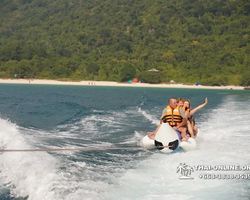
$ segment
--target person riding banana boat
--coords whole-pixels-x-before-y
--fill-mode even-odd
[[[177,133],[181,141],[187,141],[189,137],[189,136],[187,133],[187,128],[186,126],[187,122],[185,112],[182,108],[177,105],[177,100],[174,98],[170,98],[169,100],[169,104],[163,111],[160,120],[160,122],[157,128],[154,132],[148,132],[148,134],[147,134],[150,139],[154,139],[155,135],[159,129],[162,123],[168,123]]]
[[[178,134],[181,141],[187,141],[190,135],[193,138],[195,138],[197,134],[198,130],[197,126],[195,126],[195,122],[193,116],[193,114],[203,107],[208,103],[208,99],[206,97],[204,105],[202,104],[191,110],[191,104],[190,100],[185,100],[182,98],[178,98],[178,101],[174,98],[170,98],[169,100],[169,104],[163,111],[160,119],[160,123],[157,128],[154,132],[148,132],[148,134],[147,134],[150,139],[154,139],[156,133],[159,129],[162,123],[166,123],[167,122]]]
[[[196,136],[198,132],[198,128],[195,124],[194,117],[193,119],[193,114],[194,114],[200,109],[204,107],[208,102],[208,100],[206,96],[205,102],[206,103],[202,104],[191,110],[191,104],[190,100],[184,100],[184,104],[183,107],[182,107],[185,112],[186,117],[187,121],[187,124],[188,132],[191,136],[192,137],[196,137]]]

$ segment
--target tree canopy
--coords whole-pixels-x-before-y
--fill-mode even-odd
[[[222,84],[249,85],[250,67],[250,2],[246,0],[219,0],[213,1],[205,0],[81,0],[0,0],[0,78],[12,78],[16,73],[18,78],[23,77],[34,77],[51,79],[66,78],[77,80],[125,81],[131,78],[137,78],[144,81],[153,83],[173,80],[177,82],[192,83],[200,82],[205,85]],[[158,69],[160,73],[147,72],[152,68]]]

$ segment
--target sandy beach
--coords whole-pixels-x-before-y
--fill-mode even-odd
[[[207,86],[197,85],[199,86],[193,85],[173,84],[159,84],[139,83],[126,83],[99,81],[82,81],[78,82],[62,81],[53,80],[35,79],[0,79],[0,84],[30,84],[51,85],[69,85],[90,86],[102,86],[123,87],[138,87],[159,88],[180,88],[201,89],[219,89],[240,90],[244,90],[244,87],[240,86]]]

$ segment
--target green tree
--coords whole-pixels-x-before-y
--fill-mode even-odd
[[[240,85],[245,86],[250,86],[250,71],[249,70],[247,71],[243,74],[241,78]]]
[[[135,67],[131,64],[123,64],[125,65],[121,68],[120,73],[120,80],[123,81],[128,81],[130,79],[135,77],[136,71]]]
[[[153,84],[159,83],[161,82],[161,78],[159,73],[154,72],[150,72],[146,71],[148,72],[142,72],[140,75],[139,80],[142,82],[151,83],[155,83]]]

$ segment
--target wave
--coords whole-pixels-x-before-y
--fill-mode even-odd
[[[26,153],[18,152],[6,152],[0,154],[0,169],[1,183],[2,187],[7,187],[11,192],[12,196],[26,197],[30,200],[41,199],[47,198],[48,199],[53,199],[54,193],[52,189],[54,184],[56,183],[56,161],[53,157],[46,153],[40,152],[24,152]],[[19,127],[12,123],[6,120],[0,118],[1,129],[0,132],[0,139],[1,149],[31,149],[32,145],[27,143],[25,137],[19,132]]]
[[[249,165],[248,155],[250,153],[248,141],[250,134],[250,126],[246,116],[250,109],[242,108],[241,103],[238,99],[231,96],[226,98],[217,108],[211,109],[204,113],[197,119],[197,123],[199,130],[197,141],[199,146],[195,151],[185,152],[178,152],[166,155],[161,153],[155,153],[140,161],[137,166],[126,171],[122,177],[117,180],[116,186],[112,189],[108,195],[105,195],[103,199],[131,199],[153,199],[157,198],[180,199],[233,199],[235,200],[248,198],[250,193],[248,180],[206,180],[198,178],[200,173],[219,173],[214,171],[210,172],[204,171],[195,171],[192,175],[194,179],[189,181],[179,180],[179,175],[177,172],[177,168],[180,163],[185,163],[191,166],[204,165]],[[220,173],[248,173],[245,171],[229,171]],[[246,133],[242,136],[242,132]]]
[[[71,199],[80,200],[84,195],[88,199],[100,199],[100,191],[105,192],[109,184],[107,184],[105,188],[105,183],[96,175],[94,173],[92,167],[86,166],[86,164],[83,160],[75,161],[71,159],[77,158],[74,152],[68,152],[54,153],[50,154],[46,152],[5,152],[0,154],[0,180],[1,194],[10,194],[10,199],[15,198],[24,198],[30,200],[45,199],[52,200],[63,199],[67,200]],[[0,123],[1,127],[0,134],[0,141],[1,149],[32,149],[36,148],[32,142],[32,138],[28,135],[28,140],[23,131],[28,131],[32,132],[33,130],[24,129],[6,120],[0,118]],[[97,178],[97,180],[93,180],[93,176]],[[107,146],[107,144],[103,144],[103,146]],[[54,148],[51,144],[50,147]],[[38,141],[34,141],[35,144]],[[6,192],[7,189],[10,192]],[[90,158],[92,161],[93,157]]]
[[[157,198],[180,199],[243,199],[249,196],[249,181],[243,180],[203,180],[198,178],[199,172],[193,172],[194,181],[187,181],[179,180],[179,176],[176,172],[177,166],[182,162],[191,165],[224,165],[249,164],[248,157],[249,153],[248,140],[250,131],[247,114],[250,108],[242,108],[242,102],[233,96],[228,96],[218,107],[211,109],[195,118],[199,129],[198,138],[198,149],[191,152],[177,152],[173,154],[166,155],[159,152],[150,153],[146,151],[130,151],[118,150],[114,151],[64,152],[45,153],[47,152],[5,153],[0,154],[0,184],[2,188],[8,189],[13,197],[25,197],[30,200],[41,199],[55,200],[59,199],[68,200],[89,199],[93,200],[108,199],[153,199]],[[112,110],[94,110],[76,122],[59,125],[52,131],[38,130],[20,127],[6,120],[0,118],[0,143],[1,147],[7,149],[48,148],[99,147],[140,145],[139,141],[146,133],[151,124],[155,129],[159,122],[153,111],[143,107],[129,107],[120,112]]]

